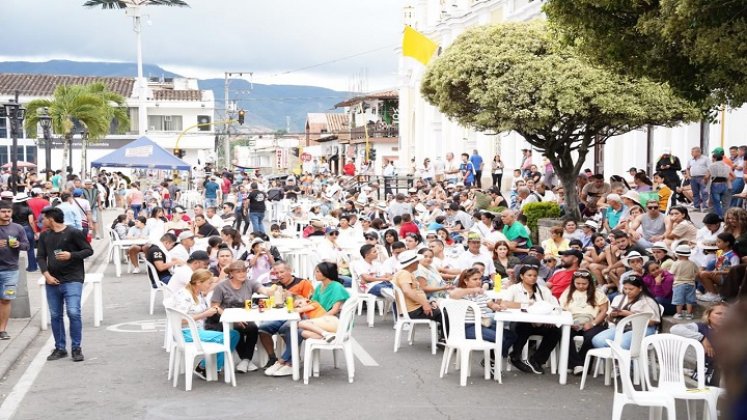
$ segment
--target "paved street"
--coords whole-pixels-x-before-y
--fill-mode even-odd
[[[467,388],[460,387],[457,370],[442,380],[438,376],[442,353],[431,355],[426,330],[420,330],[412,347],[405,345],[396,355],[392,350],[394,332],[391,319],[377,318],[375,328],[367,328],[364,317],[357,318],[354,335],[362,350],[357,351],[355,382],[349,385],[342,357],[339,369],[333,369],[331,354],[323,354],[320,378],[312,378],[309,385],[286,378],[269,378],[258,372],[238,375],[236,389],[222,382],[205,382],[195,378],[193,390],[185,393],[183,376],[177,389],[167,379],[168,355],[162,348],[165,311],[158,305],[153,316],[148,315],[149,284],[145,274],[126,274],[126,264],[121,278],[116,278],[113,264],[107,264],[96,255],[90,260],[89,271],[104,273],[104,321],[99,328],[93,327],[93,293],[85,293],[83,350],[87,360],[74,364],[69,358],[47,363],[46,358],[53,346],[50,331],[42,331],[23,352],[23,356],[0,381],[0,419],[76,418],[81,419],[186,419],[226,419],[281,415],[288,409],[288,398],[292,393],[294,418],[317,418],[331,415],[358,418],[475,418],[506,415],[523,419],[602,419],[611,416],[613,388],[603,386],[603,378],[589,379],[586,390],[579,391],[580,378],[569,375],[568,385],[560,386],[555,375],[531,375],[504,371],[504,384],[483,380],[481,367],[475,362]],[[33,313],[38,309],[38,289],[33,275],[30,292]],[[625,411],[626,418],[645,418],[645,410],[630,408]],[[95,241],[95,249],[105,249],[105,242]]]

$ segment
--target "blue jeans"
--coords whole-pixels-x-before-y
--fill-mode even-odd
[[[134,204],[130,206],[133,211],[136,219],[140,214],[141,209],[142,211],[142,205],[140,204]]]
[[[8,301],[15,300],[17,296],[17,286],[19,278],[19,270],[5,270],[0,272],[0,300],[4,300]]]
[[[710,193],[714,211],[719,217],[723,217],[724,213],[723,207],[727,204],[728,190],[727,183],[723,182],[715,182],[711,184],[711,189]]]
[[[207,196],[204,200],[204,206],[207,210],[208,207],[216,207],[217,205],[217,197],[215,198],[207,198]]]
[[[379,297],[384,297],[381,293],[381,289],[385,288],[392,289],[393,285],[389,282],[388,281],[384,281],[374,286],[368,290],[368,293]]]
[[[503,329],[502,352],[502,356],[507,358],[510,349],[516,341],[517,337],[515,332],[509,329]],[[481,325],[482,338],[486,341],[495,343],[496,337],[496,322],[492,321],[491,325],[488,327]],[[465,335],[467,339],[475,339],[475,323],[469,323],[465,325]]]
[[[290,323],[286,321],[270,321],[268,322],[262,322],[258,328],[260,333],[270,334],[271,335],[276,334],[281,335],[285,343],[285,348],[283,353],[280,357],[281,360],[290,363],[292,362],[292,353],[290,329]],[[303,339],[298,329],[298,341],[299,347]]]
[[[695,208],[699,208],[707,206],[708,196],[708,191],[705,184],[703,176],[696,176],[690,178],[690,185],[692,190],[693,198],[693,204]]]
[[[743,177],[738,177],[732,181],[732,194],[737,194],[741,193],[744,188],[745,184]],[[730,205],[733,207],[741,207],[742,203],[742,198],[732,198]]]
[[[34,232],[30,226],[23,226],[29,243],[29,249],[27,252],[28,262],[26,271],[33,272],[38,270],[37,260],[35,256],[35,248],[36,248]]]
[[[252,226],[253,231],[258,231],[264,233],[265,231],[263,224],[264,212],[250,212],[249,214]]]
[[[594,348],[601,348],[608,347],[606,340],[614,340],[615,336],[615,327],[610,327],[593,337],[592,344]],[[623,334],[622,341],[621,345],[623,349],[629,350],[630,348],[632,337],[632,331],[628,331]],[[644,336],[648,336],[653,334],[657,331],[655,326],[648,326],[645,332]]]
[[[217,331],[198,329],[198,334],[201,342],[206,342],[222,344],[224,343],[224,335],[222,331]],[[230,330],[230,347],[232,351],[236,348],[239,340],[239,333],[234,330]],[[224,362],[224,354],[220,352],[217,356],[217,370],[219,371],[223,368]],[[183,331],[183,335],[186,342],[193,342],[190,329],[186,328]],[[204,369],[205,365],[204,360],[200,362],[200,366]]]
[[[63,308],[66,309],[70,327],[70,336],[73,349],[81,347],[82,333],[81,308],[81,297],[83,286],[82,279],[80,282],[74,281],[64,282],[58,285],[46,284],[46,292],[51,319],[51,327],[55,341],[55,349],[66,350],[66,334],[63,315]]]
[[[342,282],[344,287],[348,288],[352,286],[352,277],[341,275],[338,276]]]

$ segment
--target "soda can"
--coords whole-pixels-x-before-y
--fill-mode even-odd
[[[245,305],[244,307],[246,311],[250,311],[252,306],[252,302],[249,298],[249,300],[245,300]]]

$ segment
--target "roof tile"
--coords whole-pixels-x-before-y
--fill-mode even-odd
[[[52,96],[57,85],[85,85],[97,82],[103,82],[108,88],[108,89],[125,97],[131,97],[134,84],[134,78],[116,77],[80,76],[49,75],[41,74],[25,74],[3,73],[0,76],[0,94],[14,94],[17,90],[21,96]]]

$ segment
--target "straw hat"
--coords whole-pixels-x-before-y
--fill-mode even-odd
[[[630,268],[629,260],[634,259],[641,259],[644,264],[649,260],[649,256],[642,255],[638,252],[636,251],[632,251],[621,259],[624,266]]]

